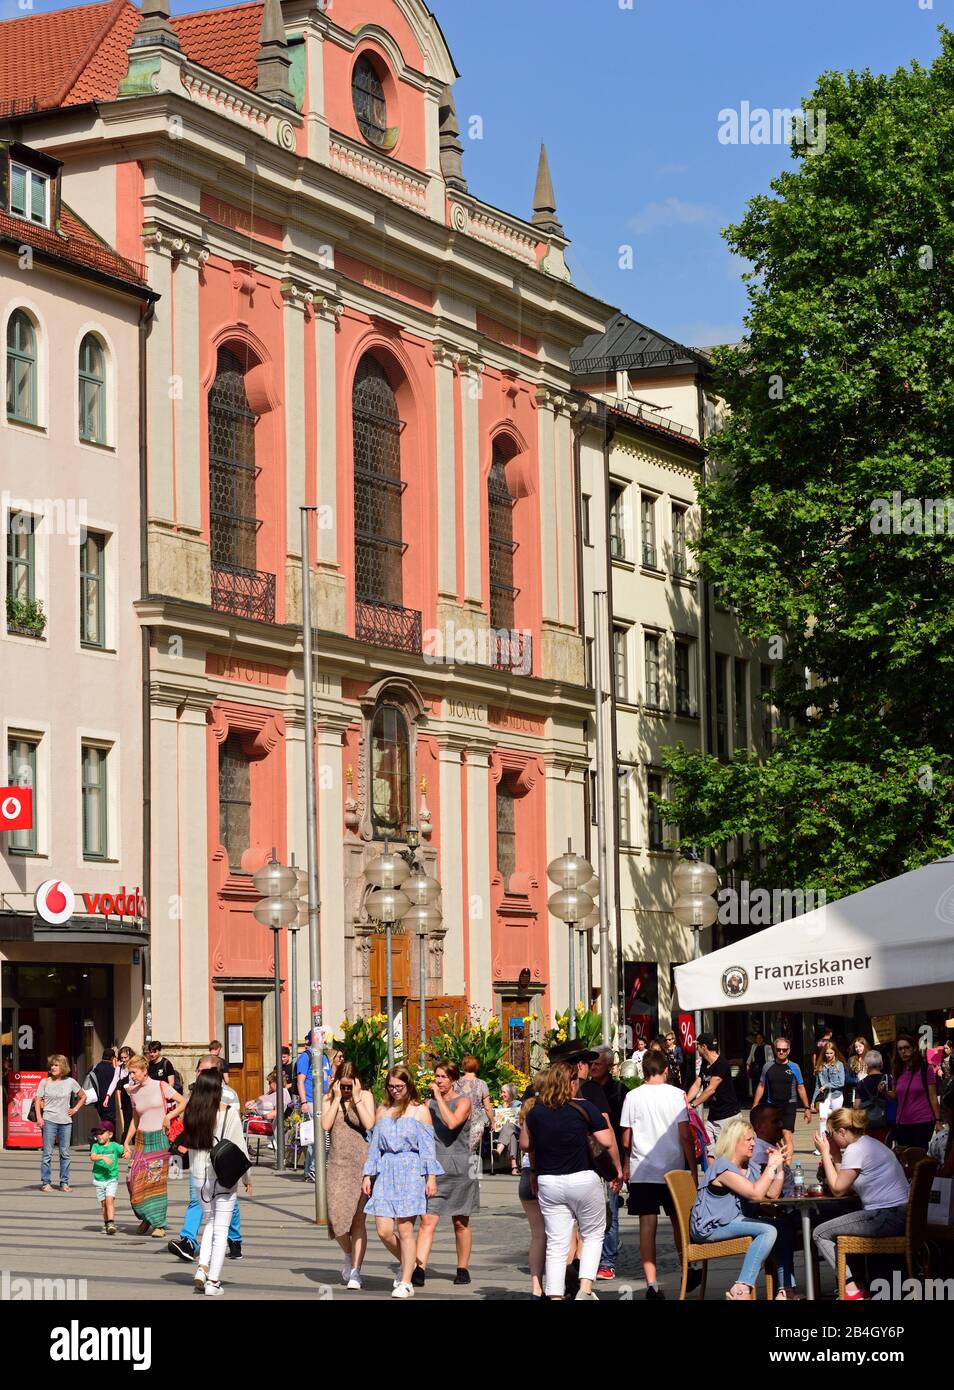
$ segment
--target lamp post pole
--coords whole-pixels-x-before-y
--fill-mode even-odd
[[[308,904],[311,1022],[311,1047],[315,1172],[315,1224],[327,1226],[327,1197],[325,1148],[320,1127],[320,1115],[323,1092],[323,1016],[317,858],[317,830],[313,685],[314,680],[311,613],[309,512],[317,511],[317,507],[301,507],[303,670],[305,727],[305,759]]]
[[[597,774],[597,838],[599,869],[599,881],[602,887],[599,897],[600,994],[602,1023],[602,1043],[609,1047],[611,1038],[611,1010],[612,990],[610,964],[610,935],[608,915],[607,823],[606,810],[603,723],[602,655],[603,639],[602,615],[605,593],[601,591],[594,594],[594,656],[593,669],[595,708],[595,731]]]
[[[586,889],[593,877],[593,869],[588,861],[573,853],[570,840],[567,853],[551,861],[547,868],[548,878],[558,886],[558,891],[552,894],[548,901],[548,908],[553,915],[567,924],[569,933],[568,966],[568,984],[570,1000],[568,1023],[568,1034],[571,1039],[577,1037],[574,968],[575,949],[574,930],[577,924],[586,920],[595,909],[593,898]]]
[[[393,1068],[395,1059],[394,1038],[393,975],[391,949],[393,925],[400,921],[410,908],[411,902],[400,889],[411,872],[403,856],[391,850],[386,840],[384,851],[365,868],[365,879],[372,887],[365,904],[369,917],[384,927],[386,947],[386,1005],[388,1032],[388,1068]]]
[[[689,850],[689,857],[681,861],[673,871],[673,884],[677,894],[671,910],[680,926],[692,928],[694,959],[701,958],[701,929],[713,926],[718,914],[718,905],[713,895],[719,888],[718,875],[712,865],[700,859],[694,850]],[[695,1036],[698,1040],[702,1025],[701,1011],[696,1010],[694,1016]]]
[[[282,1034],[281,1007],[280,930],[297,918],[299,910],[297,899],[291,896],[297,889],[297,876],[294,870],[278,863],[273,848],[271,861],[257,871],[253,877],[254,886],[261,896],[253,911],[254,919],[273,930],[274,974],[274,1012],[276,1071],[276,1105],[274,1127],[274,1135],[276,1142],[276,1171],[284,1172],[284,1129],[283,1076],[281,1058]]]

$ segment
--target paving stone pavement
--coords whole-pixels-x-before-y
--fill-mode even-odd
[[[73,1192],[44,1194],[39,1189],[39,1153],[0,1152],[0,1275],[86,1280],[86,1297],[92,1300],[192,1299],[192,1268],[169,1254],[164,1241],[134,1235],[137,1225],[121,1182],[117,1200],[118,1235],[105,1237],[88,1170],[88,1149],[73,1149]],[[260,1300],[326,1298],[355,1300],[390,1298],[394,1265],[371,1228],[363,1292],[347,1292],[340,1284],[339,1248],[313,1224],[313,1187],[298,1174],[276,1174],[262,1159],[262,1165],[252,1169],[253,1196],[240,1198],[245,1257],[241,1262],[226,1260],[223,1276],[229,1298]],[[497,1300],[530,1298],[527,1259],[528,1230],[512,1176],[499,1174],[481,1180],[481,1212],[473,1219],[474,1245],[471,1286],[452,1286],[456,1263],[451,1229],[439,1226],[426,1288],[416,1291],[416,1299]],[[622,1250],[615,1281],[597,1284],[598,1297],[608,1301],[645,1298],[638,1248],[638,1221],[621,1214]],[[659,1218],[659,1282],[670,1299],[678,1294],[677,1262],[668,1220]],[[737,1274],[735,1261],[718,1261],[711,1267],[707,1298],[720,1299]],[[186,1180],[170,1182],[169,1239],[178,1234],[188,1197]],[[800,1126],[798,1149],[807,1152],[809,1130]],[[0,1298],[11,1296],[0,1277]]]

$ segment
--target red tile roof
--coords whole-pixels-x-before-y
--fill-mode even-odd
[[[131,0],[104,0],[100,3],[19,18],[0,23],[0,116],[15,103],[20,109],[34,105],[46,108],[114,98],[127,66],[127,50],[141,14]],[[190,60],[248,89],[254,90],[256,74],[255,62],[263,8],[261,0],[172,18],[184,52]]]
[[[59,228],[55,230],[29,223],[0,210],[0,241],[12,240],[18,245],[32,246],[34,253],[48,255],[66,264],[107,275],[139,289],[146,289],[143,267],[137,266],[120,256],[66,205],[61,204]]]

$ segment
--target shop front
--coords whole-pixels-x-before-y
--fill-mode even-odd
[[[0,914],[0,1001],[3,1007],[0,1028],[0,1073],[3,1089],[3,1148],[39,1148],[41,1141],[40,1127],[29,1119],[30,1105],[52,1054],[64,1055],[80,1085],[107,1047],[127,1042],[138,1049],[143,1043],[143,988],[148,936],[142,923],[129,921],[107,928],[101,918],[72,918],[53,927],[30,914]],[[95,1116],[84,1109],[78,1115],[73,1132],[82,1143]]]

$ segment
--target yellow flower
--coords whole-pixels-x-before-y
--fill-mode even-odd
[[[558,1030],[557,1041],[561,1043],[567,1040],[567,1034],[565,1029],[562,1028]]]

